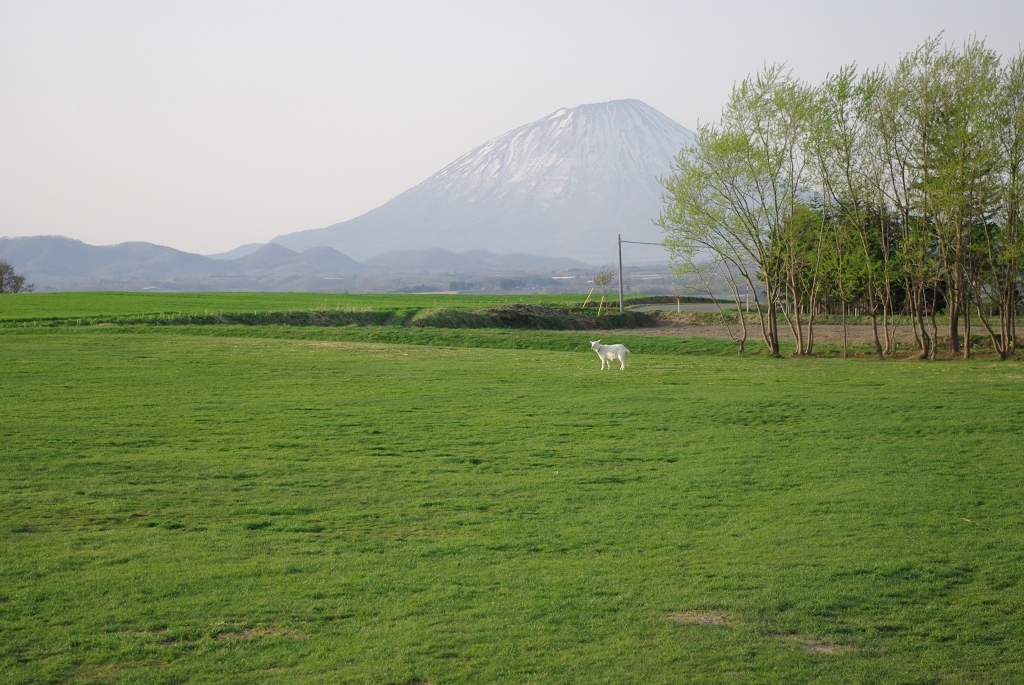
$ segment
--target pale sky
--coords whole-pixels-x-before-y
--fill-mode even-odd
[[[768,62],[786,62],[797,76],[815,82],[850,61],[868,67],[891,62],[940,31],[952,43],[976,35],[1008,57],[1024,43],[1024,2],[1017,1],[721,2],[511,0],[407,2],[202,1],[122,2],[0,0],[0,236],[59,234],[101,245],[139,239],[199,253],[219,252],[287,232],[320,227],[358,216],[409,188],[484,141],[563,107],[622,98],[639,98],[687,127],[716,118],[732,85]]]

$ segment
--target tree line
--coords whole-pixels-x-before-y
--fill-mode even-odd
[[[827,314],[846,316],[855,311],[870,317],[878,357],[894,352],[896,326],[910,321],[921,357],[934,359],[940,346],[940,314],[945,346],[968,359],[972,333],[985,335],[1002,360],[1013,356],[1016,343],[1016,317],[1024,288],[1024,238],[1021,234],[1024,197],[1024,53],[1007,60],[977,39],[950,47],[936,37],[900,59],[897,65],[862,71],[852,64],[815,86],[795,78],[782,65],[769,66],[734,87],[719,121],[699,126],[694,144],[681,152],[665,184],[665,205],[659,219],[676,273],[697,274],[704,284],[726,283],[739,308],[742,296],[751,293],[768,352],[778,356],[780,316],[793,333],[798,356],[813,351],[815,318]],[[741,315],[740,352],[748,333]]]

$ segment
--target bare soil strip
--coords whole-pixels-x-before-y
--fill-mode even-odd
[[[785,634],[772,636],[778,639],[792,644],[808,652],[823,654],[837,654],[851,651],[849,646],[824,641],[804,635]],[[668,619],[677,623],[701,626],[731,626],[734,622],[724,615],[710,612],[678,612],[667,615]]]
[[[670,324],[649,328],[623,329],[608,331],[608,335],[625,334],[646,335],[650,336],[699,337],[718,339],[732,339],[729,330],[725,325],[716,325],[674,322]],[[831,325],[814,325],[814,339],[816,343],[833,344],[843,344],[843,326]],[[846,328],[849,344],[873,344],[872,326],[852,325]],[[914,344],[915,340],[912,326],[899,326],[896,330],[896,342],[904,344]],[[760,328],[756,324],[752,325],[748,324],[748,341],[757,341],[762,339]],[[794,338],[789,327],[783,323],[779,328],[780,341],[793,342]],[[732,326],[732,335],[739,335],[739,326]],[[879,332],[880,337],[885,335],[880,327]]]
[[[714,613],[684,612],[670,614],[668,618],[674,622],[681,623],[707,626],[718,625],[729,625],[730,621],[725,616]]]

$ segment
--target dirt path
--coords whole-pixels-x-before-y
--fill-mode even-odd
[[[673,323],[667,325],[649,328],[608,331],[609,336],[619,333],[655,336],[691,337],[700,337],[722,339],[731,339],[728,329],[722,325]],[[815,325],[814,329],[815,343],[843,344],[843,327],[839,325]],[[847,327],[849,344],[873,344],[872,327],[865,325],[852,325]],[[914,344],[914,335],[912,326],[899,326],[896,331],[896,341],[900,343]],[[761,328],[756,324],[748,325],[748,341],[757,341],[762,340]],[[793,342],[794,338],[788,325],[784,323],[779,326],[780,341]],[[738,335],[739,327],[733,326],[733,333]],[[879,336],[884,335],[880,327]]]

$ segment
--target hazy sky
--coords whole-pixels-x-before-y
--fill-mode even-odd
[[[890,63],[939,31],[956,43],[975,33],[1005,55],[1017,53],[1024,38],[1024,1],[721,2],[561,2],[554,0],[395,2],[128,1],[124,2],[0,0],[0,236],[61,234],[99,245],[139,239],[206,254],[348,219],[376,207],[484,141],[564,106],[638,97],[688,128],[716,117],[732,84],[769,62],[788,62],[796,75],[815,82],[850,61],[866,66]]]

